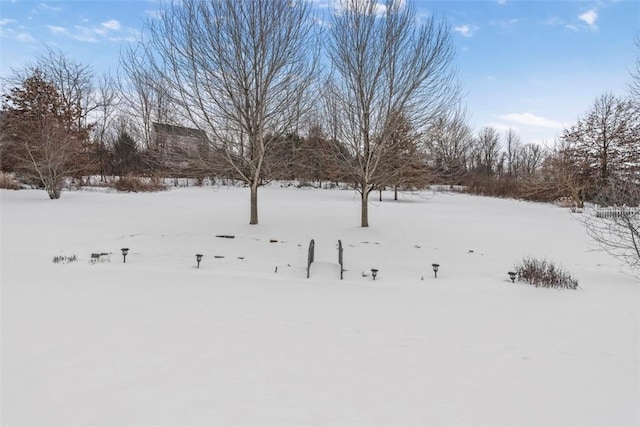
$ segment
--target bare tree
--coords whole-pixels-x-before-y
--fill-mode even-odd
[[[119,97],[116,82],[108,75],[104,75],[98,84],[95,96],[97,103],[95,123],[92,129],[92,135],[95,147],[94,155],[98,166],[101,178],[104,180],[108,163],[109,145],[116,140],[118,131],[117,126],[118,103]]]
[[[638,111],[630,100],[619,98],[611,94],[604,94],[596,99],[590,111],[573,126],[565,130],[562,137],[564,141],[572,146],[577,156],[582,159],[587,168],[586,172],[591,176],[591,187],[590,194],[593,198],[597,188],[602,188],[612,178],[635,173],[640,166],[640,149],[638,141],[640,140],[640,119]]]
[[[468,124],[467,114],[465,110],[458,108],[440,116],[431,123],[424,135],[424,145],[430,164],[435,170],[442,183],[451,184],[461,184],[464,180],[467,173],[473,142],[473,137],[471,128]]]
[[[635,270],[640,271],[640,186],[638,182],[624,181],[611,181],[606,187],[600,190],[596,200],[599,204],[592,206],[581,215],[575,215],[585,226],[588,233],[600,246],[613,256],[621,260]]]
[[[421,150],[422,146],[419,142],[420,135],[413,131],[410,124],[400,112],[392,114],[391,121],[394,131],[387,134],[388,142],[382,153],[382,159],[373,177],[373,181],[380,192],[380,201],[385,187],[390,186],[394,187],[394,200],[398,200],[398,189],[412,190],[423,189],[428,185],[432,177],[426,167],[426,154]]]
[[[490,177],[497,171],[499,161],[500,147],[500,136],[495,128],[488,126],[480,130],[474,141],[473,156],[474,167],[477,173]]]
[[[548,153],[544,146],[534,143],[527,143],[519,148],[516,154],[517,158],[517,175],[521,178],[532,178],[540,168]]]
[[[339,0],[332,15],[327,50],[334,71],[326,90],[335,120],[331,126],[336,132],[337,139],[349,147],[350,157],[342,161],[350,170],[352,183],[361,195],[361,227],[368,227],[368,196],[375,186],[375,174],[384,158],[385,148],[391,144],[391,136],[395,131],[393,115],[400,111],[413,129],[423,130],[427,122],[449,108],[459,97],[453,68],[454,50],[448,25],[431,16],[418,24],[414,6],[408,1],[390,0],[383,3],[377,0]]]
[[[58,91],[53,83],[46,81],[40,73],[35,72],[33,76],[29,77],[19,86],[11,88],[9,92],[3,95],[2,118],[0,129],[0,143],[2,147],[2,155],[11,157],[11,163],[17,172],[31,183],[41,186],[45,189],[52,200],[60,197],[65,178],[86,172],[90,166],[86,144],[88,137],[87,128],[78,125],[81,112],[76,105],[70,104]]]
[[[176,111],[180,104],[173,101],[167,92],[167,86],[163,82],[163,75],[158,75],[147,61],[149,59],[145,55],[144,45],[143,45],[121,51],[120,64],[120,71],[117,79],[121,98],[120,107],[123,113],[127,115],[130,126],[129,132],[142,142],[142,148],[149,150],[154,149],[153,132],[153,123],[176,124],[180,122],[179,115]]]
[[[90,65],[79,63],[61,50],[47,47],[35,57],[35,59],[19,69],[13,69],[11,75],[5,79],[5,83],[13,87],[18,86],[36,73],[44,79],[54,85],[60,96],[62,101],[70,109],[72,108],[79,113],[76,119],[78,127],[87,127],[89,123],[89,116],[99,105],[99,101],[95,97],[94,85],[95,71]]]
[[[243,180],[251,188],[250,224],[258,224],[258,188],[261,182],[265,155],[279,137],[293,131],[306,106],[307,91],[313,79],[314,65],[313,46],[318,46],[311,39],[315,25],[311,15],[311,5],[305,1],[275,0],[220,0],[214,1],[183,0],[170,3],[159,18],[148,21],[146,28],[147,40],[143,41],[140,48],[154,88],[163,91],[189,124],[210,134],[215,147],[226,160],[233,174]]]
[[[519,158],[518,154],[521,148],[521,142],[520,138],[515,130],[510,127],[505,134],[505,159],[507,163],[507,175],[510,177],[517,178],[517,173],[519,169],[519,165],[518,164]]]

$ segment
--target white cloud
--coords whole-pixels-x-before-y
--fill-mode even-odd
[[[120,30],[121,28],[121,24],[116,20],[111,19],[102,23],[101,22],[101,26],[109,30],[116,31]]]
[[[595,9],[591,9],[579,15],[578,18],[579,19],[584,22],[592,28],[597,28],[595,24],[598,18],[598,14],[596,10]]]
[[[103,35],[107,32],[103,29],[99,28],[92,28],[81,26],[75,26],[74,29],[75,29],[74,33],[70,34],[71,38],[80,41],[93,43],[98,42],[96,35]]]
[[[104,40],[109,41],[115,41],[130,40],[134,38],[134,35],[128,34],[121,36],[123,29],[119,21],[113,19],[101,23],[95,26],[77,25],[71,28],[49,25],[47,26],[52,34],[61,35],[83,42],[96,43]]]
[[[511,28],[516,25],[519,21],[519,19],[513,18],[515,19],[492,21],[490,25],[495,26],[499,27],[504,30],[507,30]]]
[[[508,131],[509,129],[513,129],[515,131],[519,131],[518,127],[516,126],[503,124],[503,123],[492,122],[485,125],[492,128],[496,130],[500,133],[504,133]]]
[[[555,129],[564,127],[562,123],[557,121],[538,116],[532,113],[511,113],[509,114],[498,116],[503,120],[523,125],[529,126],[549,128],[553,128]]]
[[[16,40],[18,40],[20,42],[24,42],[28,43],[35,42],[35,40],[30,34],[25,32],[22,32],[16,35]]]
[[[11,28],[13,24],[17,22],[17,21],[10,19],[0,19],[0,38],[5,38],[16,41],[24,43],[31,43],[36,40],[26,31],[24,31],[24,27],[20,26],[18,30]]]
[[[478,27],[474,25],[472,26],[466,25],[462,25],[460,26],[456,26],[452,29],[460,34],[465,37],[472,37],[474,32],[478,29]]]
[[[50,6],[45,3],[40,3],[39,5],[39,9],[41,10],[53,12],[57,12],[61,10],[61,8],[59,7]]]
[[[47,25],[47,26],[52,33],[57,34],[68,34],[68,30],[66,28],[58,26]]]
[[[547,24],[545,25],[554,26],[563,25],[564,23],[564,21],[558,17],[553,17],[544,22]]]

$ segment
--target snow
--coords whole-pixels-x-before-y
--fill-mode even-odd
[[[353,191],[273,187],[259,190],[260,226],[248,226],[249,190],[232,187],[184,188],[150,194],[74,191],[53,202],[41,191],[0,191],[2,246],[2,425],[323,425],[393,426],[428,425],[640,425],[640,300],[638,279],[627,273],[619,262],[597,248],[567,210],[550,205],[445,193],[402,194],[396,203],[388,193],[380,203],[372,195],[369,228],[359,228],[359,198]],[[525,256],[548,258],[569,271],[581,283],[578,291],[543,289],[511,282],[506,273]],[[337,239],[344,243],[344,280],[339,280]],[[315,239],[315,261],[305,279],[309,240]],[[76,254],[78,262],[53,264],[53,256]],[[91,253],[111,252],[109,261],[91,263]],[[204,254],[199,270],[196,266],[195,253]],[[119,250],[131,248],[124,264]],[[430,264],[441,264],[436,280]],[[380,269],[373,282],[370,268]]]

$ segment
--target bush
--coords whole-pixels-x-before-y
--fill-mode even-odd
[[[122,177],[113,184],[113,186],[116,190],[126,192],[150,192],[163,191],[167,189],[160,179],[155,178],[143,179],[137,177],[125,176],[127,177]]]
[[[517,274],[518,281],[523,281],[537,287],[541,287],[563,289],[572,289],[574,290],[578,288],[578,281],[570,276],[570,274],[558,267],[552,262],[546,260],[542,260],[530,258],[525,258],[520,265],[516,265],[514,270]]]
[[[22,188],[19,182],[15,180],[12,176],[12,175],[2,172],[0,172],[0,189],[20,190]]]
[[[64,264],[77,261],[77,257],[74,253],[73,255],[62,255],[54,256],[53,259],[53,263],[62,263]]]

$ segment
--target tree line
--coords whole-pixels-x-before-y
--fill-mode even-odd
[[[116,75],[100,76],[89,66],[81,64],[57,50],[48,50],[4,81],[0,123],[1,171],[12,172],[26,183],[44,188],[52,199],[58,198],[66,178],[84,179],[88,176],[171,176],[241,180],[250,190],[250,224],[258,224],[258,188],[269,180],[298,180],[314,183],[343,182],[361,194],[361,226],[369,226],[368,201],[372,192],[385,189],[418,190],[435,183],[466,187],[471,192],[546,201],[564,198],[579,207],[587,201],[601,200],[612,184],[639,182],[640,166],[640,69],[632,71],[628,97],[605,94],[597,98],[583,117],[565,130],[552,147],[523,142],[513,128],[502,134],[493,127],[472,130],[455,73],[455,52],[449,26],[435,14],[418,21],[415,7],[410,1],[338,0],[327,24],[320,26],[309,2],[280,0],[169,1],[162,16],[147,21],[139,43],[123,50]],[[205,143],[199,150],[180,149],[162,150],[153,129],[158,124],[174,125],[203,132]]]

